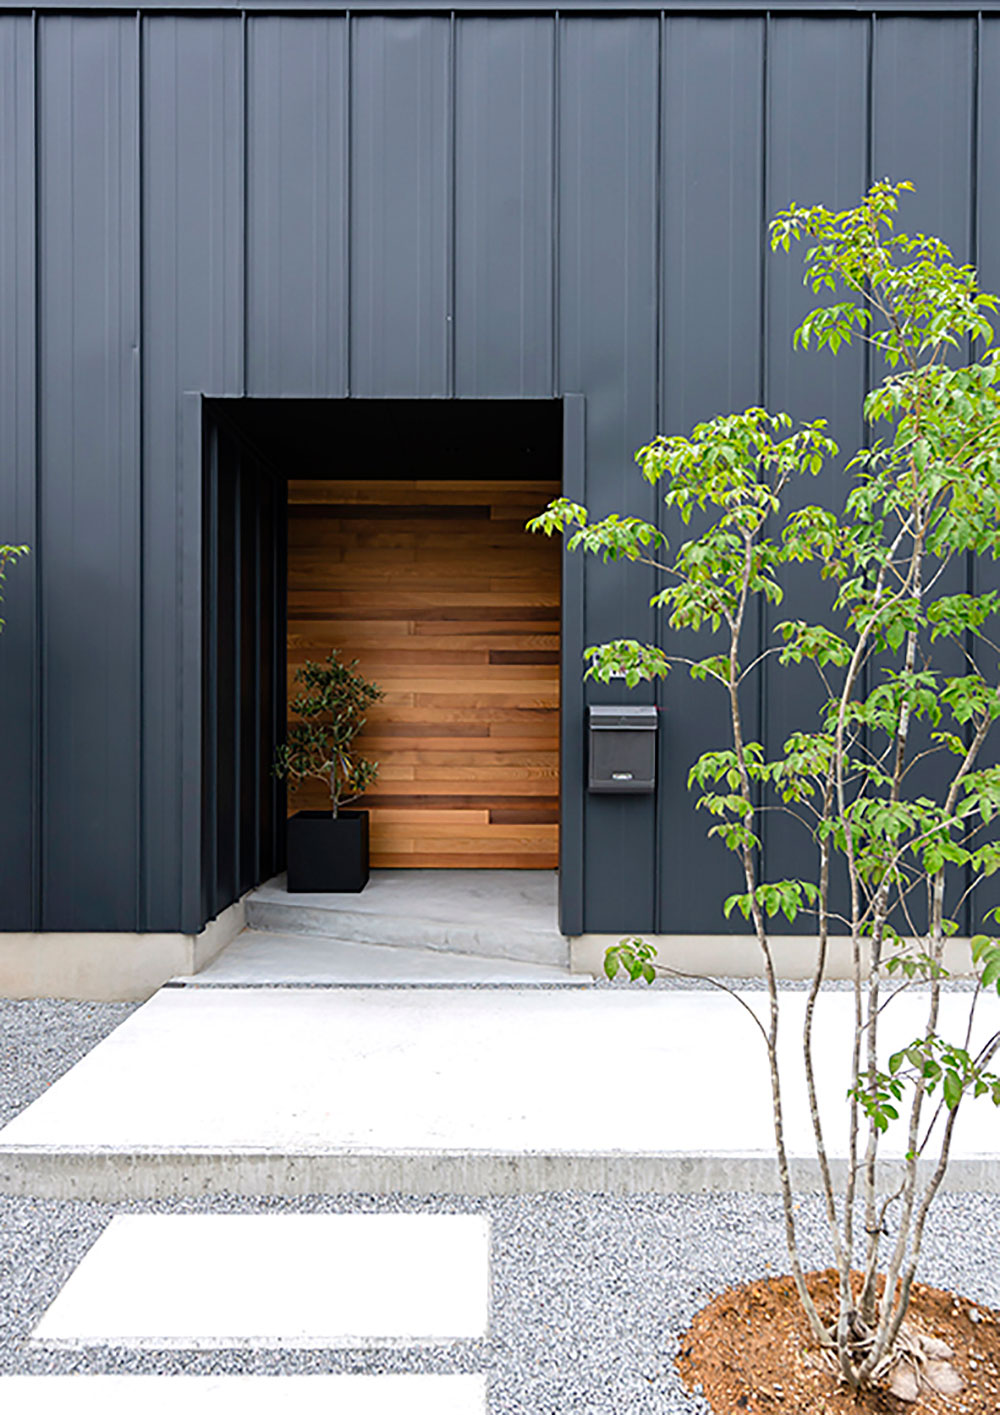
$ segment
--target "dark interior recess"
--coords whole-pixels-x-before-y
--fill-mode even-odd
[[[202,883],[202,912],[206,922],[259,882],[283,869],[284,788],[270,773],[277,727],[284,717],[286,496],[284,482],[225,419],[206,414],[204,433]]]
[[[228,420],[237,424],[242,434],[283,477],[331,479],[347,476],[395,479],[494,479],[510,476],[513,463],[518,479],[548,478],[561,462],[561,421],[558,400],[458,399],[235,399],[220,403]]]

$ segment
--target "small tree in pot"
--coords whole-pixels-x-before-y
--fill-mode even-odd
[[[299,811],[288,821],[288,889],[297,892],[358,892],[368,881],[368,812],[343,809],[364,794],[377,777],[378,763],[355,754],[353,744],[365,725],[367,708],[385,695],[357,671],[357,659],[343,664],[333,649],[324,663],[307,662],[295,672],[295,682],[303,686],[288,706],[297,719],[288,729],[286,741],[277,748],[273,770],[279,778],[288,780],[294,791],[312,778],[327,783],[330,795],[330,811]]]

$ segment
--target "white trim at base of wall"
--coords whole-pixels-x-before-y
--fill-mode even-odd
[[[650,935],[641,935],[657,949],[657,963],[697,977],[762,978],[761,953],[755,938],[741,935]],[[777,977],[791,981],[812,978],[816,954],[815,936],[774,935],[770,938]],[[603,934],[585,934],[569,939],[572,972],[603,977],[605,949],[622,941],[623,935]],[[830,940],[825,977],[834,980],[851,978],[851,960],[849,939],[836,937]],[[953,977],[971,976],[972,968],[968,939],[952,938],[946,944],[944,965]]]
[[[171,977],[193,975],[210,963],[245,926],[245,897],[226,908],[197,935],[177,933],[150,933],[0,932],[0,998],[25,999],[49,997],[93,1001],[144,1001]]]

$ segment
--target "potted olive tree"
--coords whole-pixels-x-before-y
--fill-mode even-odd
[[[288,705],[297,720],[288,728],[287,740],[276,749],[274,772],[279,778],[288,780],[293,791],[314,777],[327,783],[330,795],[330,810],[300,810],[289,819],[287,831],[288,889],[293,892],[359,892],[369,879],[369,852],[368,811],[343,809],[366,792],[377,776],[378,764],[354,754],[354,742],[364,726],[366,709],[384,695],[381,689],[357,672],[357,659],[344,664],[333,649],[324,663],[307,662],[295,672],[295,682],[303,686]]]

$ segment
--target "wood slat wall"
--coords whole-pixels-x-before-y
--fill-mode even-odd
[[[524,532],[524,522],[561,492],[556,481],[309,480],[289,483],[289,693],[295,668],[308,658],[320,659],[334,646],[384,689],[387,696],[371,710],[360,748],[380,763],[379,781],[362,804],[370,809],[373,867],[555,868],[558,849],[558,722],[560,543]],[[322,784],[313,783],[290,798],[290,810],[325,805]]]

